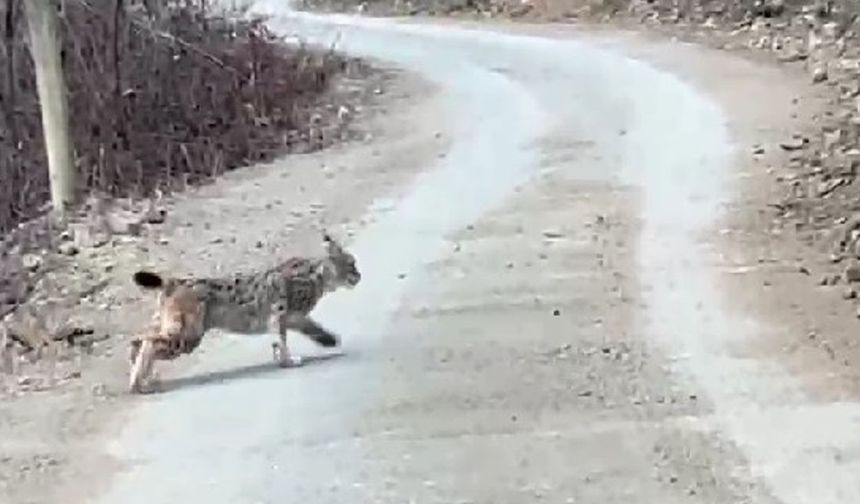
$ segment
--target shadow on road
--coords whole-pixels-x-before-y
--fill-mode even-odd
[[[159,390],[162,393],[180,389],[217,384],[222,382],[254,377],[273,372],[286,372],[300,369],[309,365],[322,363],[326,361],[345,356],[343,352],[303,357],[304,361],[301,366],[294,368],[283,368],[272,362],[250,365],[231,369],[215,371],[187,377],[165,380],[160,383]]]

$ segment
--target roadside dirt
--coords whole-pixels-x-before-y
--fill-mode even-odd
[[[738,199],[729,209],[725,226],[717,231],[728,248],[733,269],[724,279],[729,287],[727,298],[742,313],[751,307],[770,324],[760,330],[773,336],[751,356],[776,359],[802,380],[810,400],[822,402],[857,400],[860,396],[860,340],[856,335],[860,322],[857,285],[848,280],[845,271],[854,263],[836,251],[846,229],[846,213],[850,215],[854,206],[846,194],[815,196],[821,185],[809,191],[806,171],[798,169],[798,160],[815,152],[818,147],[809,147],[805,154],[784,147],[799,135],[811,139],[814,146],[833,128],[832,121],[841,116],[837,85],[822,86],[811,81],[807,68],[777,62],[771,55],[740,44],[728,37],[709,39],[702,32],[685,36],[689,40],[723,48],[725,53],[739,56],[774,76],[755,87],[739,89],[730,85],[716,86],[720,81],[696,81],[730,104],[734,111],[755,127],[744,127],[741,120],[733,128],[736,136],[745,140],[738,147],[737,162],[743,169],[736,184]],[[797,201],[807,209],[786,213],[782,205],[792,206]],[[827,156],[839,157],[824,150],[824,174],[832,169]],[[855,190],[849,181],[846,193]],[[856,146],[846,141],[847,150]],[[808,172],[821,172],[813,166]]]
[[[742,47],[725,50],[700,51],[693,47],[666,41],[687,62],[682,65],[665,61],[655,52],[649,50],[648,59],[688,79],[720,101],[734,115],[729,127],[737,142],[735,157],[739,169],[734,186],[737,196],[726,208],[726,217],[722,225],[709,233],[721,247],[713,260],[723,265],[726,301],[742,317],[757,316],[764,324],[758,330],[769,336],[760,340],[759,347],[743,351],[751,358],[775,360],[799,377],[810,400],[824,403],[858,399],[860,392],[860,340],[855,336],[858,328],[857,288],[847,281],[832,260],[832,246],[842,228],[834,221],[834,230],[814,233],[801,223],[791,227],[772,206],[785,198],[785,185],[797,176],[791,160],[797,152],[782,147],[786,139],[798,134],[816,135],[823,116],[832,106],[833,90],[813,84],[803,69],[780,64],[761,52]],[[650,41],[651,47],[666,36],[636,30],[629,36]],[[746,63],[734,67],[735,75],[722,72],[726,58],[739,58]],[[597,28],[595,34],[609,29]]]
[[[107,282],[80,303],[75,315],[110,338],[96,345],[93,353],[61,362],[56,373],[70,376],[53,387],[28,391],[23,376],[11,378],[0,408],[0,501],[15,504],[77,502],[101,488],[116,465],[101,449],[143,398],[126,394],[126,339],[148,323],[155,303],[128,281],[133,271],[143,265],[163,270],[202,273],[259,267],[287,254],[318,253],[318,229],[323,224],[347,241],[355,223],[355,215],[376,197],[391,194],[411,178],[423,158],[434,157],[447,141],[433,136],[433,86],[389,68],[364,81],[341,82],[338,89],[355,103],[356,133],[360,138],[315,154],[291,155],[270,164],[239,170],[214,183],[193,189],[162,203],[168,219],[139,239],[129,240],[84,253],[71,261],[71,269],[58,271],[58,278],[77,279],[84,273],[100,274]],[[293,182],[289,190],[250,201],[242,193],[288,176]],[[28,368],[29,380],[40,382],[50,372],[46,364]],[[259,225],[258,214],[273,212],[273,208],[282,208],[283,219],[267,219],[268,227]],[[194,357],[160,367],[162,376],[170,378],[172,370],[185,367]]]

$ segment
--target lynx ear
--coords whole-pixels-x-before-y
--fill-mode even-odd
[[[322,235],[323,240],[323,244],[326,248],[329,254],[336,254],[342,252],[342,249],[338,242],[324,229]]]
[[[321,277],[325,277],[326,271],[328,265],[328,261],[322,261],[314,267],[314,274],[319,276]]]

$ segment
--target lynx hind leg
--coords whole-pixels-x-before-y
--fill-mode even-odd
[[[130,367],[134,365],[141,348],[142,343],[141,339],[137,338],[129,342],[128,353],[128,362]]]
[[[133,358],[129,379],[129,393],[143,393],[147,392],[151,381],[151,374],[155,358],[156,348],[155,342],[151,339],[146,338],[141,340],[136,340],[131,343],[132,347],[130,351],[130,358]]]

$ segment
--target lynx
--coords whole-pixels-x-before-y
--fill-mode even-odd
[[[274,360],[283,367],[302,365],[302,358],[290,354],[286,341],[287,330],[299,331],[323,347],[337,347],[339,338],[312,319],[309,314],[324,295],[342,287],[353,288],[362,280],[354,256],[342,248],[340,244],[327,233],[323,233],[323,241],[327,254],[322,257],[292,257],[264,271],[220,277],[166,277],[154,272],[142,270],[133,274],[133,281],[141,288],[158,291],[158,327],[130,341],[129,357],[131,366],[129,388],[131,392],[141,392],[150,374],[154,360],[170,360],[196,349],[207,331],[216,328],[242,334],[278,333],[279,340],[272,344]]]

